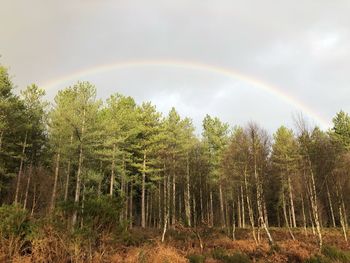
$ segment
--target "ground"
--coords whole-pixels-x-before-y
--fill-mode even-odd
[[[84,241],[67,242],[61,239],[56,233],[48,231],[46,239],[39,239],[31,244],[31,252],[21,254],[15,254],[9,261],[16,262],[120,262],[135,262],[145,263],[150,262],[154,263],[191,262],[197,263],[202,262],[212,263],[217,262],[235,262],[239,263],[252,262],[273,262],[277,263],[288,262],[304,262],[317,263],[340,262],[350,262],[350,247],[344,239],[339,229],[329,229],[323,230],[324,243],[322,251],[319,250],[317,239],[310,229],[306,232],[302,229],[293,229],[296,240],[292,240],[286,229],[270,229],[276,243],[272,248],[268,243],[266,238],[261,232],[261,240],[258,245],[254,240],[249,229],[237,229],[236,234],[236,240],[232,240],[223,229],[199,229],[195,231],[186,228],[176,229],[170,229],[167,233],[165,243],[160,243],[161,230],[143,229],[137,228],[124,233],[117,238],[107,235],[100,238],[97,244],[89,244],[89,246],[83,246]],[[7,262],[9,258],[3,255],[2,260]],[[200,248],[200,239],[204,248]]]

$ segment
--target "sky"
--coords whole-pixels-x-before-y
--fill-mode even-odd
[[[165,115],[174,106],[182,116],[190,116],[199,131],[202,120],[206,114],[218,117],[231,125],[243,125],[253,120],[271,132],[283,124],[293,128],[294,116],[301,113],[312,123],[325,129],[330,127],[332,118],[340,109],[350,112],[350,1],[308,0],[304,1],[200,0],[153,0],[149,1],[119,0],[21,0],[0,0],[0,63],[8,68],[18,91],[33,82],[46,89],[47,99],[52,101],[56,92],[80,80],[90,81],[96,86],[99,97],[105,98],[116,92],[135,97],[137,102],[150,101]]]

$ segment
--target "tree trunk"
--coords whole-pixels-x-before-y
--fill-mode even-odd
[[[241,228],[242,228],[242,221],[241,210],[240,195],[239,193],[237,200],[237,215],[238,227]]]
[[[257,169],[257,165],[256,154],[254,151],[254,173],[256,185],[257,204],[259,217],[258,221],[259,223],[259,227],[261,226],[265,231],[267,235],[269,242],[270,246],[274,246],[274,242],[265,222],[263,214],[263,198],[262,185],[259,174],[258,175]]]
[[[67,168],[66,181],[65,190],[64,199],[65,203],[68,199],[69,182],[70,176],[70,175],[71,161],[69,158]],[[70,146],[72,146],[73,140],[73,135],[71,135],[70,140]]]
[[[248,189],[247,176],[247,172],[245,167],[244,174],[244,179],[247,203],[249,217],[252,229],[253,238],[254,238],[256,244],[258,244],[255,229],[254,215],[250,201]]]
[[[185,206],[186,224],[187,226],[191,227],[191,215],[190,198],[190,174],[189,161],[189,157],[187,152],[186,165],[186,181],[185,198]]]
[[[172,222],[171,222],[173,227],[175,226],[176,222],[176,187],[175,164],[175,158],[173,155],[173,168],[172,185]]]
[[[73,214],[72,221],[72,225],[75,226],[77,219],[77,207],[79,203],[80,195],[81,177],[82,170],[83,156],[83,148],[81,143],[80,148],[79,155],[78,168],[78,169],[76,177],[76,188],[74,202],[75,206],[76,206],[74,211]]]
[[[181,193],[178,197],[178,211],[177,209],[178,213],[178,217],[180,220],[181,222],[182,216],[182,204],[183,200],[181,199],[183,199]]]
[[[319,218],[319,214],[317,200],[316,187],[314,175],[311,162],[309,158],[308,159],[309,166],[311,177],[311,200],[312,210],[315,222],[317,234],[318,234],[319,248],[320,250],[322,247],[322,238],[321,227]]]
[[[161,241],[163,243],[165,239],[165,236],[167,229],[169,214],[167,214],[165,218],[164,223],[163,231]]]
[[[31,217],[33,216],[36,204],[36,184],[34,184],[33,195],[32,203],[31,212]]]
[[[82,214],[84,213],[85,203],[85,197],[86,189],[85,182],[84,180],[83,185],[82,198],[81,213]],[[81,225],[80,225],[82,229],[84,222],[84,218],[82,215],[81,220]]]
[[[141,205],[141,227],[144,228],[146,227],[145,208],[145,188],[146,170],[146,159],[147,157],[146,152],[144,152],[143,157],[142,175],[142,188]]]
[[[74,203],[75,205],[75,209],[73,213],[72,220],[72,226],[74,227],[76,223],[77,219],[77,212],[80,196],[81,177],[83,161],[83,141],[85,130],[85,121],[86,112],[85,107],[83,113],[83,118],[81,131],[80,142],[79,158],[78,165],[78,169],[76,177],[76,187]]]
[[[158,222],[157,224],[158,228],[161,228],[162,222],[162,213],[161,198],[161,181],[159,181],[158,184]]]
[[[341,197],[339,193],[339,189],[337,185],[336,186],[336,191],[338,199],[338,206],[339,216],[340,222],[344,237],[345,241],[348,242],[347,233],[347,228],[345,222],[345,216],[343,212],[342,202]]]
[[[212,190],[210,190],[210,224],[212,228],[214,225],[214,219],[213,204],[213,197]]]
[[[331,215],[332,223],[334,228],[336,227],[335,218],[334,214],[333,207],[331,199],[331,196],[329,191],[328,182],[326,182],[327,195],[329,204],[330,211]]]
[[[25,195],[25,197],[23,207],[23,209],[26,209],[27,207],[27,205],[29,190],[31,180],[32,172],[33,166],[32,168],[32,164],[31,162],[29,169],[26,188]]]
[[[20,165],[19,170],[17,175],[17,179],[15,195],[14,202],[15,206],[18,202],[18,198],[20,185],[21,176],[23,171],[23,167],[25,155],[25,151],[27,146],[27,132],[26,132],[24,141],[22,149],[22,155],[20,161]]]
[[[291,230],[288,219],[287,214],[286,205],[284,191],[282,194],[282,200],[283,212],[286,226],[293,240],[295,240],[295,238]]]
[[[126,182],[125,185],[125,209],[124,207],[125,220],[128,220],[129,216],[128,218],[129,214],[128,216],[129,206],[129,182]]]
[[[339,214],[341,226],[342,228],[345,241],[348,242],[347,233],[346,225],[345,224],[344,215],[342,209],[342,208],[339,204]]]
[[[197,214],[196,203],[195,196],[194,194],[192,198],[193,204],[193,226],[196,227],[197,223]]]
[[[113,196],[114,187],[115,177],[115,160],[116,146],[114,143],[113,146],[112,161],[111,170],[110,185],[110,189],[109,194],[112,198]]]
[[[123,202],[124,200],[124,205],[121,210],[120,216],[120,220],[122,223],[122,221],[127,219],[127,209],[128,203],[127,198],[128,200],[128,195],[126,194],[127,190],[126,171],[126,167],[125,154],[123,151],[122,159],[122,163],[121,182],[121,195]]]
[[[166,167],[164,163],[163,165],[163,177],[164,175],[163,182],[163,216],[161,224],[162,226],[165,221],[167,214],[168,195],[167,192],[167,176],[168,178],[166,171]]]
[[[302,196],[302,213],[303,217],[304,231],[307,236],[307,224],[305,212],[305,207],[303,195]]]
[[[223,195],[222,188],[222,184],[220,179],[219,186],[219,193],[220,209],[220,221],[221,227],[226,227],[225,219],[224,206]]]
[[[288,187],[290,203],[291,207],[290,205],[291,211],[292,221],[293,225],[291,225],[295,228],[297,227],[296,222],[295,210],[294,206],[293,195],[293,188],[292,188],[290,175],[288,173]]]
[[[149,214],[149,209],[150,195],[149,191],[145,191],[145,205],[146,203],[145,212],[145,226],[147,226],[148,228],[149,224],[149,218],[148,220]]]
[[[264,218],[266,226],[269,227],[269,225],[268,214],[265,199],[263,203],[264,214]]]
[[[171,199],[171,177],[169,172],[167,175],[167,199],[166,212],[166,216],[168,216],[168,226],[170,226],[170,215]]]
[[[134,228],[133,227],[133,184],[134,183],[130,182],[130,196],[129,200],[130,198],[130,203],[129,207],[130,211],[129,213],[130,229]]]
[[[232,193],[232,240],[235,240],[236,238],[235,236],[236,224],[235,211],[234,213],[235,209],[233,194]]]
[[[200,199],[200,203],[201,217],[201,221],[203,224],[204,220],[204,214],[203,199],[202,186],[200,182],[200,186],[198,187],[200,187],[199,191]]]
[[[230,219],[228,208],[229,210],[228,206],[229,206],[226,196],[224,198],[225,215],[225,226],[227,230],[228,236],[230,235]]]
[[[210,210],[209,207],[210,209],[210,204],[209,204],[210,202],[208,196],[205,197],[207,197],[206,200],[206,217],[207,223],[210,228],[211,224],[210,211]]]
[[[339,186],[340,196],[341,203],[343,211],[344,219],[344,223],[347,230],[348,227],[347,214],[346,212],[345,205],[344,201],[342,188],[340,184],[339,183],[338,181]]]
[[[245,209],[244,192],[242,184],[240,188],[241,190],[241,206],[242,222],[242,227],[245,228]]]
[[[56,158],[56,163],[55,170],[54,181],[52,193],[50,205],[50,208],[49,213],[53,213],[52,212],[55,207],[56,195],[57,189],[57,185],[59,173],[60,154],[60,152],[58,152]]]

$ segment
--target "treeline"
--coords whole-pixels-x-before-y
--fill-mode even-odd
[[[33,218],[58,217],[64,221],[67,229],[81,228],[91,223],[90,213],[92,204],[101,204],[112,210],[118,211],[113,223],[129,228],[135,227],[165,229],[180,225],[190,227],[222,227],[234,239],[236,228],[251,228],[254,240],[259,243],[263,230],[270,243],[275,244],[268,227],[285,227],[293,238],[293,228],[311,229],[322,247],[322,227],[339,227],[347,241],[350,198],[349,192],[350,152],[350,116],[341,111],[333,118],[334,127],[328,131],[323,131],[316,127],[308,127],[307,123],[300,119],[295,131],[282,126],[271,136],[254,122],[242,127],[231,127],[217,118],[208,115],[204,118],[202,136],[195,135],[191,119],[181,117],[174,108],[165,117],[149,102],[138,105],[133,98],[117,94],[111,95],[105,102],[96,98],[96,88],[88,82],[80,82],[57,93],[52,105],[42,99],[46,92],[35,85],[29,86],[18,95],[14,95],[14,86],[5,67],[0,67],[0,201],[2,205],[13,205],[27,209]],[[97,230],[104,221],[100,218],[97,224],[93,218]],[[97,213],[109,213],[103,210],[93,210]]]

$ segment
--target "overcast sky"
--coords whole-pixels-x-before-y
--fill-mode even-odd
[[[106,64],[143,60],[178,60],[205,64],[234,71],[277,88],[283,93],[288,94],[301,104],[305,105],[319,117],[314,123],[329,122],[340,108],[350,113],[350,1],[330,0],[280,1],[218,0],[214,1],[198,0],[121,1],[115,0],[41,0],[0,0],[0,63],[10,68],[10,74],[19,89],[34,82],[43,87],[54,80],[79,71]],[[145,66],[124,68],[84,76],[84,80],[88,80],[96,85],[99,96],[105,98],[115,92],[131,95],[139,102],[151,100],[161,112],[167,112],[173,105],[184,116],[190,116],[198,128],[205,114],[214,115],[233,125],[253,120],[272,131],[282,124],[293,127],[293,115],[303,110],[277,96],[271,94],[250,83],[213,72],[168,66]],[[73,83],[79,79],[72,79],[47,90],[48,98],[52,99],[57,90]]]

